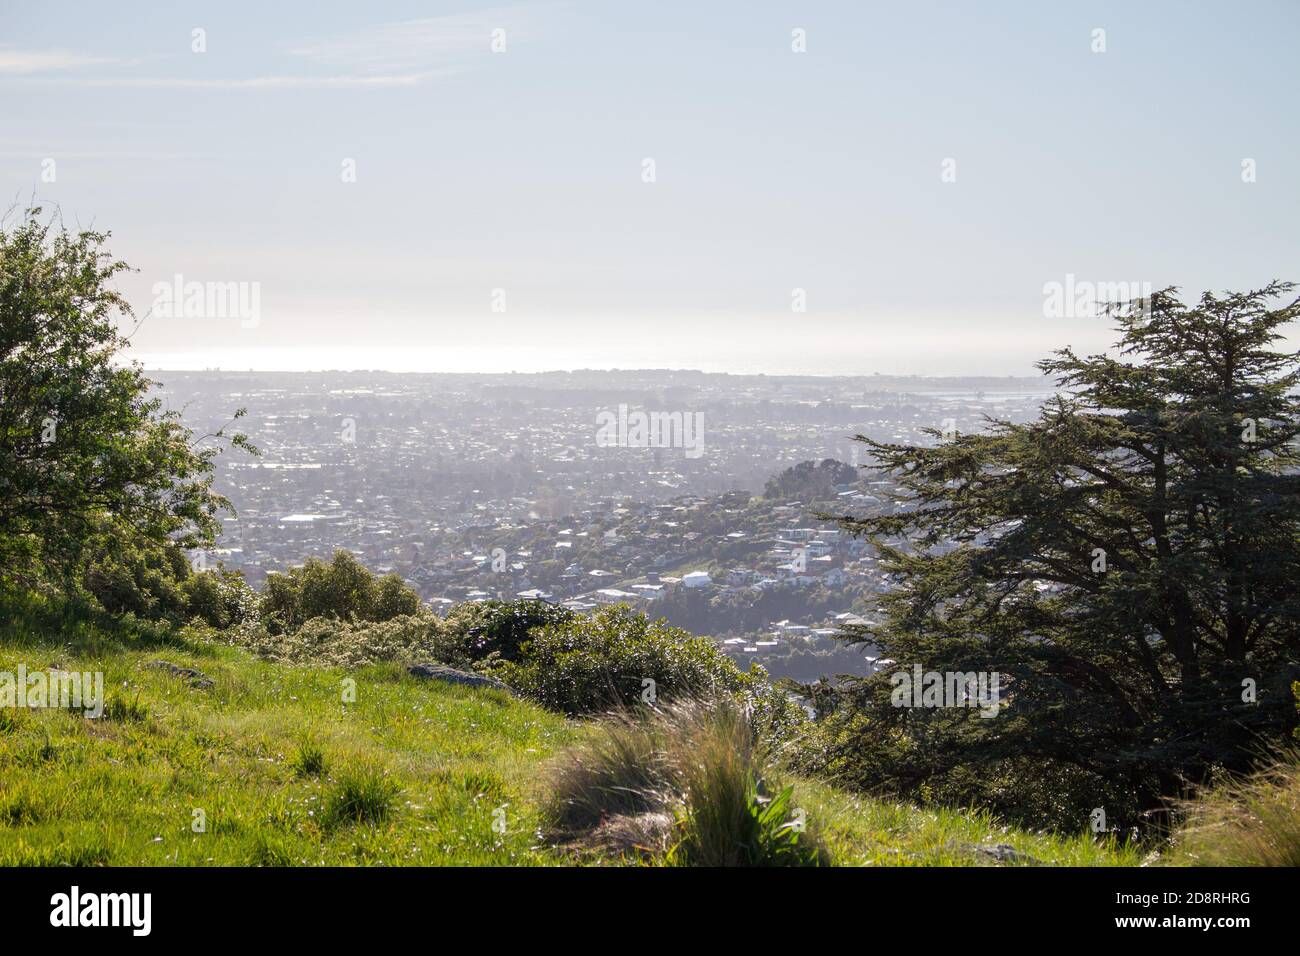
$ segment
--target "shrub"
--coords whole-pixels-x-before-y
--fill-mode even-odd
[[[98,555],[87,564],[83,579],[85,589],[105,611],[115,615],[132,614],[141,619],[178,618],[183,614],[186,602],[183,584],[193,574],[185,556],[179,549],[169,546],[137,547],[96,537],[93,544]]]
[[[396,573],[390,573],[379,580],[374,598],[373,619],[377,621],[385,621],[401,616],[410,616],[420,611],[421,603],[418,593],[412,588]]]
[[[550,625],[565,624],[575,619],[575,613],[563,607],[541,600],[519,600],[510,602],[492,601],[462,604],[449,617],[449,621],[463,630],[466,636],[466,652],[474,661],[495,658],[507,661],[520,660],[523,645],[536,629]]]
[[[448,635],[445,624],[430,612],[423,612],[382,622],[348,622],[322,617],[310,619],[290,633],[273,633],[264,629],[253,629],[232,635],[234,640],[265,658],[282,663],[348,667],[358,667],[385,661],[408,663],[434,660],[441,661],[448,656],[447,648],[455,649],[457,637]]]
[[[196,618],[216,629],[225,629],[252,619],[256,610],[256,595],[239,572],[219,565],[211,571],[196,573],[182,549],[174,546],[143,547],[120,543],[112,545],[106,540],[96,539],[98,555],[86,565],[82,581],[85,591],[99,607],[113,615],[133,615],[138,619],[182,624]]]
[[[85,581],[86,588],[103,609],[113,614],[133,613],[138,617],[148,616],[153,610],[154,601],[142,588],[130,569],[117,562],[104,562],[88,569]]]
[[[784,733],[803,716],[795,704],[770,686],[760,668],[743,673],[708,639],[694,636],[661,620],[653,621],[626,606],[616,605],[587,616],[577,615],[533,630],[520,648],[519,660],[498,665],[493,673],[512,687],[547,707],[573,716],[641,702],[644,694],[649,702],[690,695],[712,697],[723,693],[736,695],[756,710],[765,730]]]
[[[792,806],[793,788],[781,785],[772,752],[762,740],[744,708],[727,695],[711,700],[682,698],[660,710],[621,710],[595,724],[584,741],[562,755],[551,768],[546,812],[552,838],[616,852],[637,851],[659,855],[667,864],[716,866],[815,865],[828,862],[823,847]],[[625,821],[645,821],[662,817],[673,821],[658,847],[641,843],[618,845],[611,835],[629,833],[636,839],[655,839],[655,829],[646,825],[628,826]]]
[[[273,634],[292,633],[314,618],[336,619],[349,622],[382,621],[415,614],[421,606],[418,594],[396,575],[390,575],[380,581],[349,552],[339,548],[328,564],[311,557],[302,566],[290,569],[287,573],[269,575],[258,607],[267,630]]]
[[[189,618],[197,617],[213,628],[224,630],[253,620],[256,615],[256,596],[241,573],[219,566],[216,570],[200,573],[192,573],[182,582],[181,589],[184,599],[184,615]]]

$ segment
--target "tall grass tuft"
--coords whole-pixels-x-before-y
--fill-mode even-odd
[[[138,693],[134,699],[128,701],[125,697],[119,696],[109,697],[104,706],[104,718],[110,721],[121,722],[138,722],[147,720],[149,713],[147,705],[140,703]]]
[[[1185,805],[1186,823],[1176,836],[1172,862],[1206,866],[1300,866],[1300,753],[1291,753],[1268,769],[1248,778],[1218,787]]]
[[[793,789],[780,786],[780,774],[773,756],[757,738],[746,711],[728,697],[714,700],[682,699],[657,710],[619,711],[596,723],[584,740],[561,756],[550,771],[547,813],[553,837],[559,841],[617,853],[637,851],[671,865],[725,866],[814,865],[828,862],[823,848],[793,803]]]
[[[352,823],[380,823],[392,813],[400,788],[379,769],[370,766],[344,772],[340,777],[326,807],[326,823],[336,826]]]
[[[326,766],[324,751],[319,745],[309,739],[303,739],[298,743],[293,757],[290,762],[290,766],[296,777],[302,778],[319,776],[325,772]]]

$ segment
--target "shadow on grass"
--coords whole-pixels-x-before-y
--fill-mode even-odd
[[[169,648],[202,654],[203,648],[181,636],[179,627],[174,622],[139,619],[132,614],[118,615],[110,614],[85,598],[37,594],[29,592],[1,591],[0,596],[0,643],[15,647],[58,647],[81,656],[95,657],[123,651]]]

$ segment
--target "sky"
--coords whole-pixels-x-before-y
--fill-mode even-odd
[[[398,371],[532,371],[573,368],[680,368],[777,374],[1032,374],[1034,361],[1057,347],[1101,351],[1112,330],[1086,303],[1054,309],[1050,290],[1182,288],[1188,296],[1300,277],[1300,124],[1296,123],[1300,2],[783,2],[537,2],[47,3],[0,5],[0,198],[12,216],[35,200],[70,224],[112,230],[111,249],[137,270],[118,282],[141,317],[132,351],[151,368],[380,368]]]

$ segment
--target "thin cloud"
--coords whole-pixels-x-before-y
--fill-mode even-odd
[[[62,51],[0,51],[0,74],[29,75],[30,79],[44,84],[126,88],[237,90],[374,88],[413,87],[435,77],[460,73],[473,68],[475,59],[489,54],[495,30],[504,30],[507,45],[526,36],[526,14],[520,7],[502,7],[475,12],[377,24],[354,31],[303,40],[281,47],[290,56],[332,72],[254,75],[249,77],[144,76],[105,76],[56,77],[32,75],[87,66],[139,62],[76,55]]]
[[[276,89],[394,87],[413,86],[439,73],[456,72],[451,70],[408,74],[363,76],[357,75],[314,76],[302,75],[261,76],[241,78],[145,77],[100,77],[80,79],[49,79],[47,83],[84,86],[169,89]]]
[[[349,33],[329,36],[301,42],[288,48],[288,53],[323,64],[365,74],[385,74],[436,69],[466,69],[474,57],[489,53],[494,30],[504,30],[507,44],[525,35],[525,12],[517,7],[502,7],[487,10],[380,24]]]
[[[35,50],[22,50],[9,47],[0,49],[0,74],[17,75],[26,75],[78,69],[90,66],[99,66],[124,62],[118,58],[87,55],[59,49]]]

